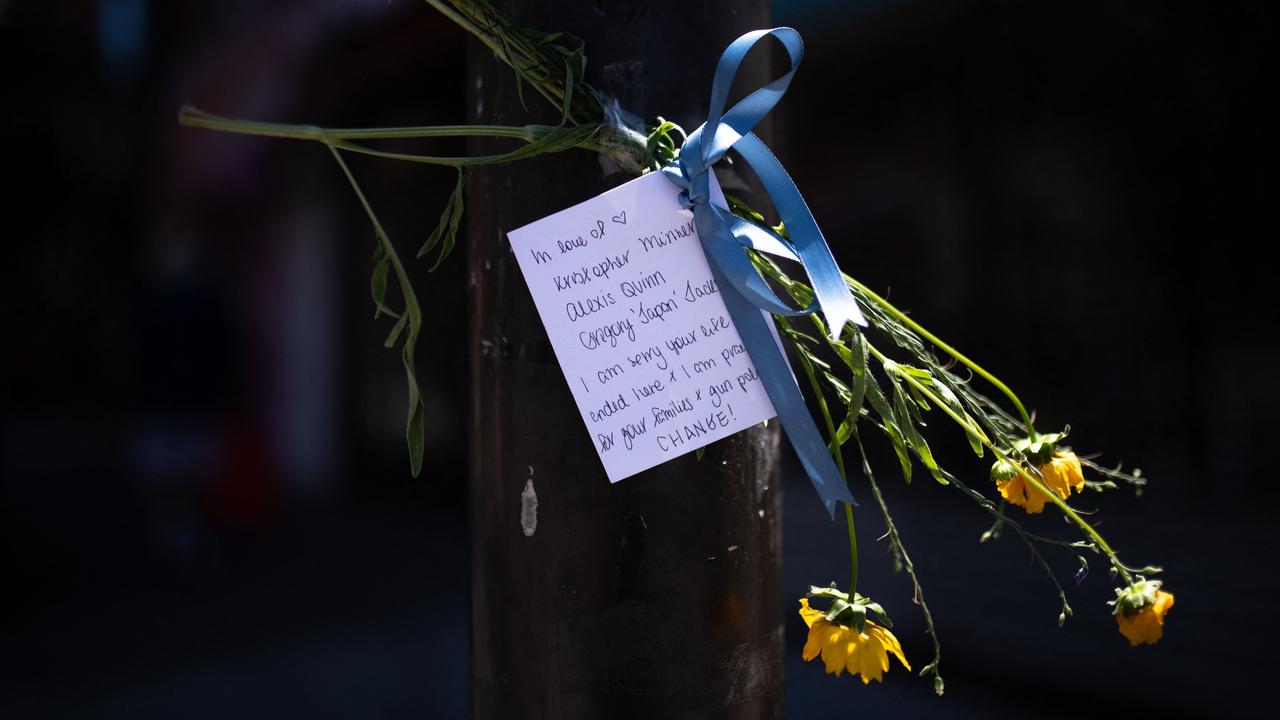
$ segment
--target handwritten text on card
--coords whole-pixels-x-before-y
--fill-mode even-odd
[[[726,310],[706,260],[690,213],[680,207],[675,186],[656,172],[630,182],[583,203],[509,233],[510,241],[563,371],[610,480],[615,482],[773,417],[775,413]]]

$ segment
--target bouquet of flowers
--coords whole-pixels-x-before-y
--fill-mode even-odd
[[[986,542],[1009,531],[1024,543],[1055,585],[1061,602],[1060,625],[1073,613],[1061,584],[1041,552],[1046,547],[1064,548],[1078,557],[1080,579],[1089,569],[1088,555],[1100,556],[1118,585],[1111,612],[1121,634],[1133,645],[1157,643],[1175,596],[1162,588],[1158,567],[1128,565],[1070,502],[1086,490],[1101,492],[1127,486],[1140,493],[1146,481],[1141,472],[1100,466],[1067,445],[1068,428],[1043,433],[1017,394],[993,373],[934,334],[864,283],[844,274],[844,282],[867,320],[866,328],[847,323],[835,333],[817,313],[800,320],[774,318],[810,390],[830,452],[843,478],[850,461],[859,468],[884,522],[894,565],[909,577],[935,653],[920,669],[942,694],[941,647],[921,583],[865,454],[865,444],[881,436],[893,450],[906,483],[918,465],[941,488],[960,492],[993,522],[979,540]],[[419,474],[423,450],[423,403],[415,376],[414,352],[423,322],[407,268],[343,156],[352,153],[453,168],[458,178],[438,222],[416,254],[438,268],[456,246],[469,170],[475,166],[508,163],[548,153],[579,150],[603,154],[634,175],[658,171],[678,161],[687,133],[661,116],[641,128],[624,121],[619,107],[585,81],[585,45],[572,35],[523,28],[482,0],[426,0],[430,4],[490,48],[531,89],[558,108],[559,125],[492,126],[484,125],[339,129],[233,120],[184,107],[181,123],[219,131],[315,141],[323,144],[340,168],[368,216],[377,239],[370,285],[377,315],[391,319],[386,347],[399,347],[407,377],[409,401],[407,436],[412,472]],[[803,659],[821,658],[828,673],[858,675],[866,684],[890,669],[890,655],[911,670],[884,606],[858,586],[858,544],[853,505],[843,504],[852,567],[846,587],[811,585],[799,600],[799,616],[809,629]],[[368,143],[386,139],[472,136],[503,138],[520,143],[513,151],[489,156],[445,157],[384,151]],[[938,463],[925,434],[947,427],[965,436],[975,455],[992,463],[979,481],[964,480]],[[759,275],[803,308],[813,302],[816,291],[767,254],[746,250]],[[1073,540],[1048,537],[1026,527],[1023,516],[1043,513],[1059,513],[1079,531]],[[785,239],[789,230],[731,195],[728,208],[735,216]],[[387,297],[393,281],[399,293],[398,307]],[[943,423],[927,427],[926,417],[942,417]]]

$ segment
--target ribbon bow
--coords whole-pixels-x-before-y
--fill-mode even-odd
[[[848,289],[823,236],[795,184],[775,156],[751,131],[783,96],[802,57],[803,45],[797,30],[785,27],[747,32],[728,46],[720,60],[714,77],[707,121],[685,139],[678,161],[663,168],[664,174],[681,189],[681,205],[693,211],[696,227],[714,277],[722,292],[722,297],[782,424],[825,507],[833,517],[836,501],[855,502],[832,459],[827,445],[822,439],[761,310],[792,317],[821,311],[833,338],[838,338],[849,320],[864,327],[867,323]],[[789,232],[790,241],[709,202],[711,167],[733,147],[757,174]],[[770,35],[780,41],[788,52],[791,67],[784,75],[758,89],[725,112],[728,91],[744,57],[757,42]],[[815,297],[808,307],[796,311],[777,297],[742,249],[746,247],[799,262],[809,276]]]

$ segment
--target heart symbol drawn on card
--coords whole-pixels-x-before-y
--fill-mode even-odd
[[[625,225],[627,222],[626,214],[625,210],[619,212],[619,214],[612,217],[612,221],[619,224]]]

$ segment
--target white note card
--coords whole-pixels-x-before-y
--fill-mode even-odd
[[[678,188],[660,173],[650,173],[582,203],[508,233],[509,239],[560,364],[611,483],[618,481],[771,418],[776,414],[726,309],[699,240],[691,212],[680,207]],[[724,200],[713,179],[713,198],[723,208]]]

